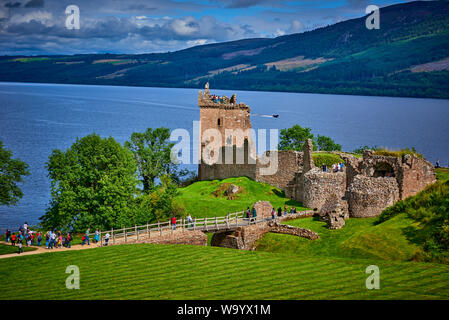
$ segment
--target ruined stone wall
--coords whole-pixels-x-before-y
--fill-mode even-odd
[[[278,167],[276,173],[272,175],[260,175],[260,169],[269,167],[270,164],[262,164],[259,158],[257,161],[256,172],[256,181],[264,182],[277,187],[282,190],[286,190],[289,184],[291,184],[295,179],[296,174],[301,170],[303,163],[303,153],[295,151],[267,151],[264,157],[268,157],[270,154],[272,157],[274,152],[277,156],[278,162]]]
[[[369,177],[361,175],[357,175],[349,187],[347,193],[346,197],[348,200],[350,216],[353,217],[372,217],[377,216],[386,208],[392,205],[397,201],[400,200],[398,183],[395,178],[373,177]]]
[[[250,148],[248,140],[245,140],[244,146],[238,149],[235,145],[232,147],[221,147],[218,157],[221,161],[221,163],[216,163],[211,165],[204,163],[199,164],[198,169],[198,174],[199,180],[205,180],[226,179],[232,177],[238,177],[245,176],[256,181],[256,161],[253,157],[249,156]],[[239,154],[243,155],[243,159],[238,157]],[[229,159],[227,159],[227,155],[231,155]],[[225,164],[230,160],[231,164]]]
[[[320,211],[326,201],[328,196],[334,194],[340,199],[345,196],[346,186],[346,176],[345,172],[339,172],[335,173],[327,172],[323,172],[318,168],[314,168],[303,175],[303,197],[302,201],[304,206]]]
[[[162,244],[183,244],[192,245],[207,246],[207,235],[200,231],[176,230],[172,232],[174,233],[168,232],[161,235],[154,235],[148,238],[142,235],[142,238],[138,240],[134,239],[134,240],[129,239],[126,243],[139,243]]]
[[[408,197],[416,194],[429,185],[434,183],[436,180],[434,168],[432,164],[424,159],[414,156],[410,155],[406,155],[402,160],[402,168],[400,176],[398,178],[401,199],[404,199]]]
[[[257,216],[266,218],[267,217],[271,217],[271,212],[273,208],[273,207],[270,202],[266,201],[259,201],[254,204],[254,208],[256,209]]]
[[[269,232],[276,233],[293,235],[301,237],[312,240],[315,240],[319,238],[319,236],[317,233],[312,231],[308,229],[296,227],[288,225],[279,224],[278,222],[271,222],[267,225],[269,225]]]

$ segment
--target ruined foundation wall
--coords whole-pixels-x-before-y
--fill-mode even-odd
[[[322,172],[319,168],[315,168],[303,175],[303,197],[302,201],[304,206],[320,211],[326,201],[328,196],[335,194],[340,199],[345,196],[346,186],[346,176],[345,172],[329,173],[331,172]]]
[[[386,178],[380,177],[376,178],[357,175],[348,189],[347,196],[349,207],[350,217],[372,217],[377,216],[386,208],[393,205],[396,201],[400,200],[398,183],[395,178]]]
[[[424,159],[413,156],[408,156],[408,155],[403,158],[402,170],[398,180],[399,184],[401,199],[404,199],[408,197],[416,194],[427,186],[436,182],[435,172],[432,164]]]
[[[262,164],[260,159],[257,160],[256,173],[256,180],[260,182],[264,182],[277,187],[282,190],[286,190],[289,184],[293,182],[297,173],[301,170],[303,163],[303,153],[295,151],[268,151],[268,155],[266,152],[266,157],[269,155],[274,156],[270,153],[276,153],[278,161],[278,167],[276,173],[272,175],[261,175],[260,169],[269,167],[269,164]]]

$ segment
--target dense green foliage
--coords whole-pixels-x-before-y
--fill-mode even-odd
[[[354,150],[353,149],[353,153],[358,154],[360,155],[364,153],[365,150],[372,150],[374,151],[378,149],[378,148],[379,147],[375,146],[370,147],[366,145],[364,146],[362,146]]]
[[[22,191],[17,184],[23,182],[23,177],[30,174],[28,170],[28,164],[18,159],[12,158],[13,153],[9,150],[3,147],[3,143],[4,142],[0,141],[0,205],[12,205],[16,204],[23,195]]]
[[[341,151],[341,145],[334,142],[332,138],[326,136],[318,135],[317,135],[315,139],[315,142],[318,150],[323,151]]]
[[[312,128],[304,127],[304,128],[297,124],[292,126],[291,128],[281,129],[280,132],[280,142],[278,148],[280,150],[292,150],[301,151],[303,150],[303,146],[307,139],[312,139],[313,148],[314,150],[329,151],[341,151],[341,145],[334,142],[330,137],[319,135],[315,137],[313,133],[311,132]]]
[[[314,137],[311,132],[311,128],[306,127],[304,128],[299,125],[294,125],[290,128],[280,130],[280,142],[278,148],[280,150],[293,150],[302,151],[303,146],[307,139],[313,139]]]
[[[78,140],[65,152],[57,149],[52,152],[47,163],[47,167],[51,183],[51,192],[52,198],[50,206],[45,215],[41,218],[43,227],[62,227],[80,231],[88,227],[115,228],[129,224],[131,216],[129,204],[134,198],[137,192],[136,164],[132,153],[117,142],[112,137],[102,138],[96,134],[92,134]]]
[[[311,31],[274,38],[250,39],[199,46],[174,52],[136,55],[124,54],[95,54],[66,56],[14,57],[8,56],[0,57],[0,81],[100,84],[167,87],[202,87],[208,80],[213,88],[326,93],[449,98],[449,70],[412,72],[414,66],[441,60],[448,57],[449,37],[449,3],[445,1],[418,1],[380,8],[381,28],[377,30],[368,30],[365,26],[365,17],[349,20]],[[268,63],[299,57],[310,60],[321,58],[322,62],[281,71],[275,67],[267,67]],[[222,69],[245,64],[254,68],[244,68],[240,71],[226,71]],[[250,56],[240,52],[253,52]]]
[[[326,164],[328,168],[332,167],[333,164],[344,163],[345,163],[343,159],[342,159],[340,155],[329,153],[315,153],[312,155],[315,166],[320,167],[324,164]]]
[[[157,129],[148,128],[145,132],[141,133],[134,132],[131,136],[130,141],[125,142],[125,147],[132,151],[137,164],[138,171],[141,178],[144,193],[148,194],[155,187],[156,179],[162,177],[160,176],[170,174],[170,172],[175,171],[175,165],[171,161],[171,150],[174,144],[169,142],[170,134],[170,129],[162,127]]]
[[[422,250],[416,254],[415,259],[429,261],[433,261],[449,263],[449,180],[441,180],[436,183],[428,187],[416,195],[400,201],[383,211],[378,219],[378,223],[382,224],[396,216],[405,215],[417,224],[407,229],[409,239],[422,247]]]
[[[246,177],[239,178],[230,178],[223,180],[203,181],[197,182],[184,188],[179,188],[179,196],[175,199],[185,207],[186,211],[194,217],[203,217],[207,216],[211,217],[218,216],[222,216],[228,213],[243,211],[250,207],[257,201],[268,201],[276,208],[286,206],[294,206],[299,210],[305,209],[297,202],[287,198],[281,190],[268,184],[264,183],[256,182]],[[231,199],[224,196],[224,192],[230,184],[237,185],[240,189],[236,196]]]
[[[0,260],[0,299],[181,299],[221,299],[225,300],[256,299],[449,299],[449,266],[427,263],[385,261],[370,259],[360,260],[329,257],[316,257],[219,248],[182,245],[123,245],[76,251],[55,252]],[[367,290],[365,283],[367,276],[365,269],[370,263],[379,266],[381,274],[381,290]],[[68,276],[64,269],[69,265],[77,265],[80,270],[80,290],[67,290],[65,283]]]

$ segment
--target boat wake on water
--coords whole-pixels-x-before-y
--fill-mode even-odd
[[[256,116],[268,118],[277,118],[280,116],[277,114],[270,115],[258,114],[254,113],[251,115]]]

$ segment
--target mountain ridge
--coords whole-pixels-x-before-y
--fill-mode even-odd
[[[301,33],[271,38],[253,38],[196,46],[168,53],[122,54],[44,55],[31,57],[23,56],[0,56],[0,81],[37,82],[164,87],[176,87],[199,88],[209,81],[214,88],[228,89],[374,95],[449,98],[449,65],[445,62],[449,55],[449,1],[416,1],[380,8],[380,30],[367,30],[365,24],[366,16],[345,21]]]

